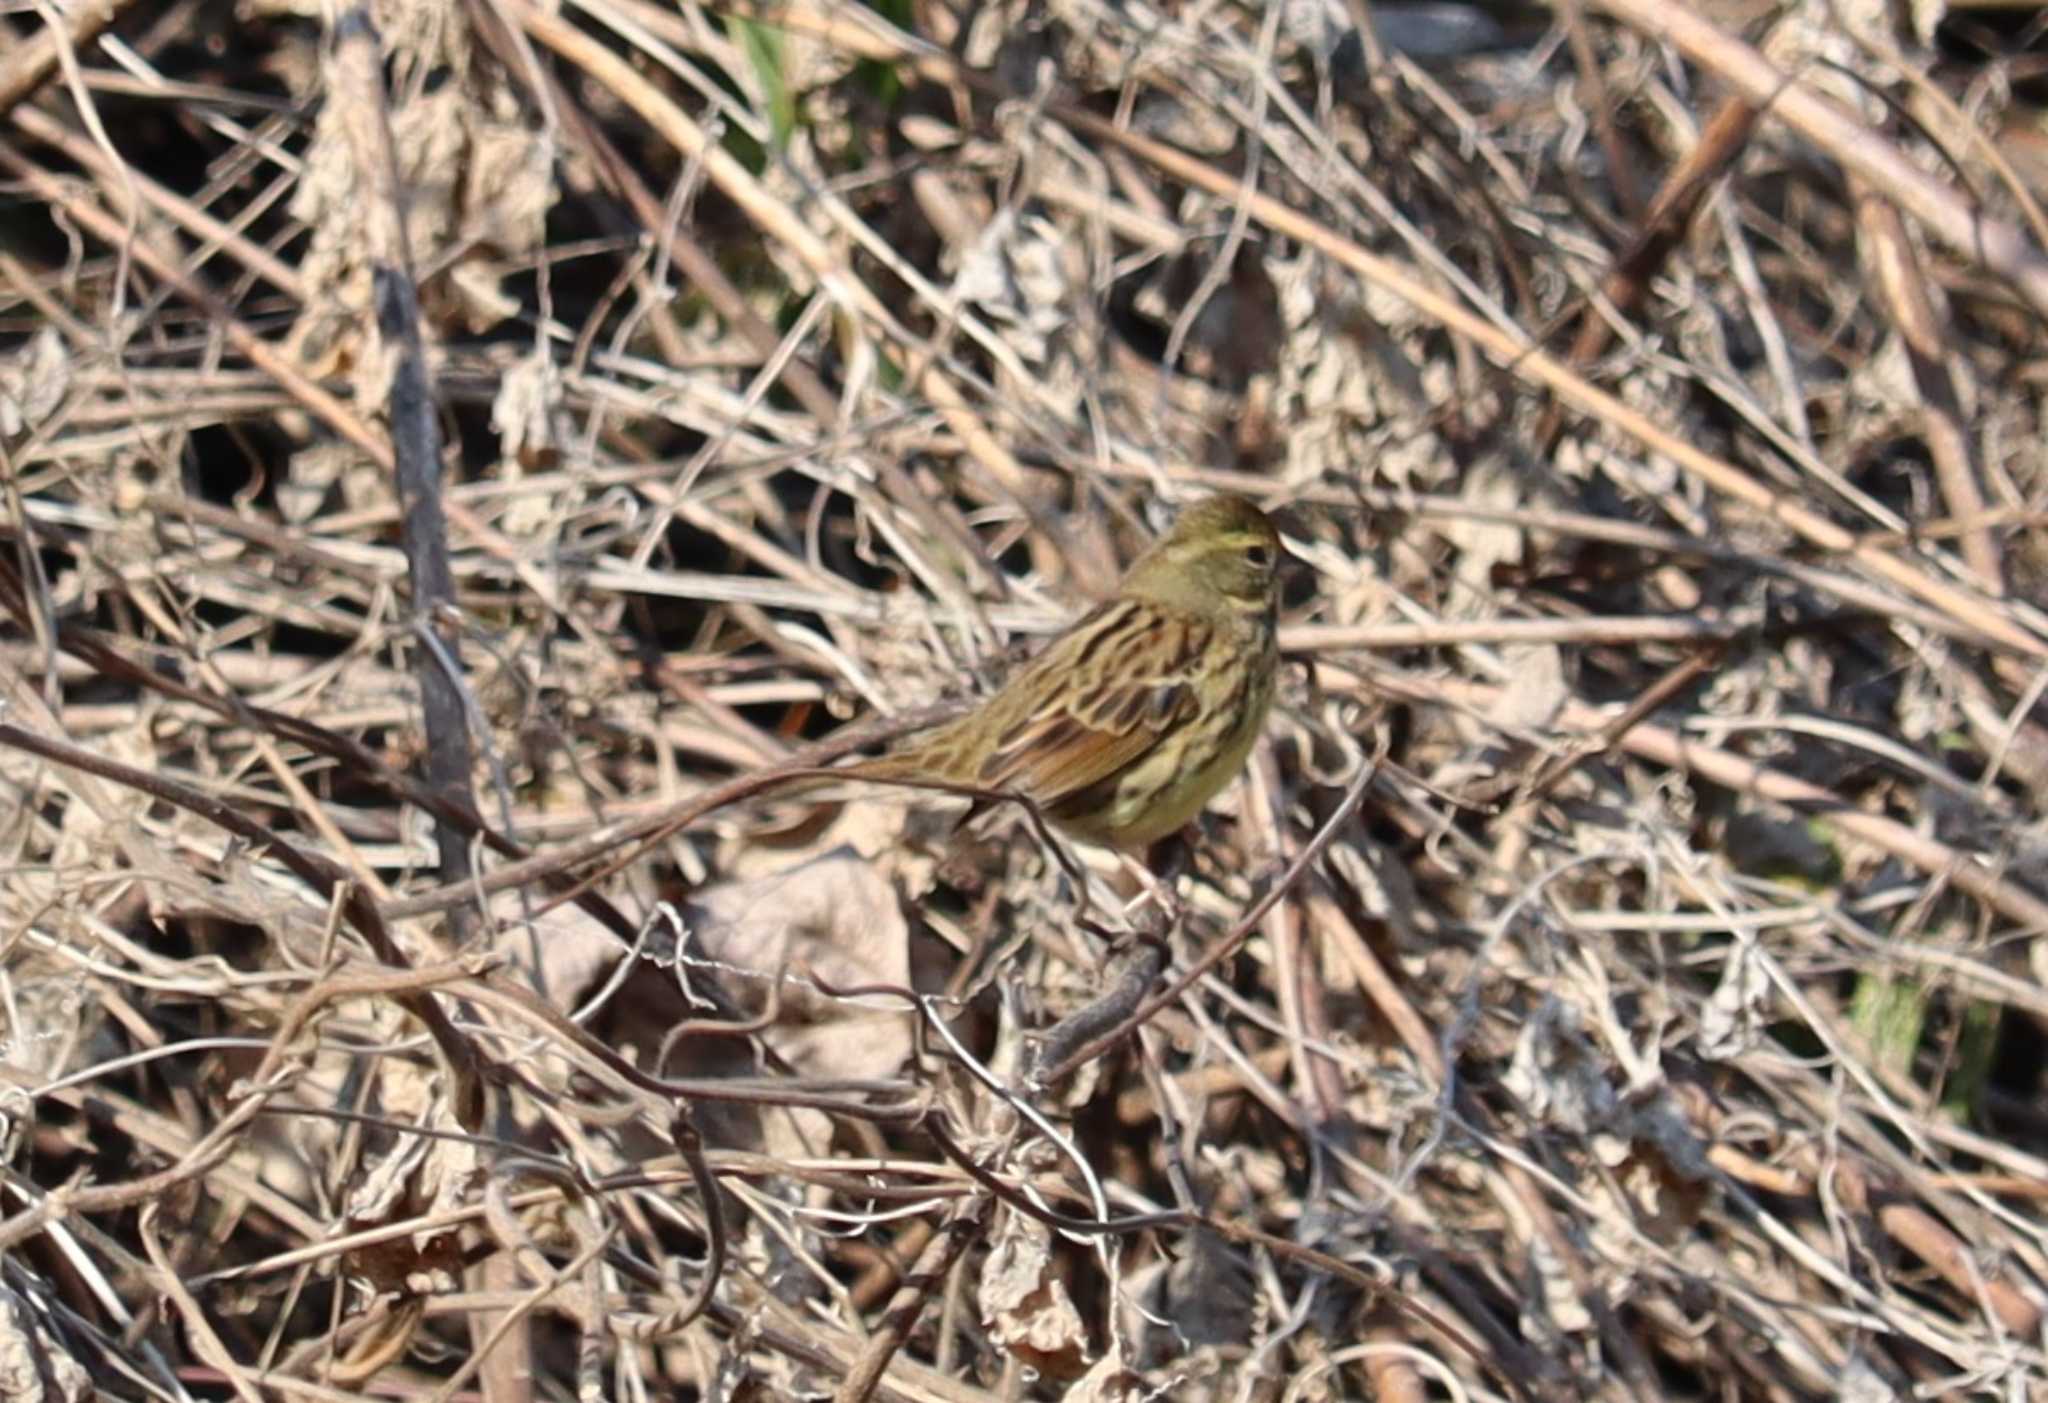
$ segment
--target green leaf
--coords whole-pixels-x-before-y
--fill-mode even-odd
[[[1909,1074],[1925,1022],[1926,993],[1917,981],[1865,974],[1857,982],[1851,1005],[1851,1024],[1869,1045],[1876,1060],[1898,1074]]]
[[[1997,1005],[1973,1000],[1961,1009],[1961,1022],[1953,1053],[1953,1063],[1942,1091],[1941,1108],[1958,1123],[1968,1123],[1973,1117],[1984,1088],[1989,1081],[2002,1019],[2002,1011]]]
[[[736,15],[727,17],[728,34],[741,49],[753,68],[767,102],[772,147],[779,151],[785,149],[797,123],[796,104],[786,80],[784,38],[781,30]]]
[[[906,86],[895,64],[880,60],[864,59],[856,63],[854,70],[855,78],[879,100],[885,109],[893,109],[900,99]],[[907,33],[915,32],[915,18],[912,0],[867,0],[868,7],[895,26]]]

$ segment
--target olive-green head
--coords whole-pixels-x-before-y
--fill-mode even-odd
[[[1136,561],[1126,575],[1119,593],[1201,611],[1270,612],[1277,603],[1277,573],[1281,549],[1278,533],[1266,515],[1247,499],[1233,495],[1218,495],[1184,509],[1169,533]]]

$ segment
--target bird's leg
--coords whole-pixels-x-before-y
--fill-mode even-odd
[[[1155,905],[1165,918],[1165,923],[1169,929],[1178,924],[1181,912],[1180,903],[1176,894],[1159,880],[1141,861],[1124,855],[1123,860],[1127,869],[1134,875],[1143,890],[1124,907],[1124,914],[1127,920],[1137,917],[1147,905]]]
[[[1143,889],[1140,896],[1125,907],[1126,918],[1132,917],[1148,902],[1154,903],[1163,917],[1166,931],[1170,932],[1180,924],[1184,909],[1175,889],[1188,864],[1189,848],[1182,835],[1176,834],[1151,845],[1142,860],[1127,853],[1122,855],[1126,867],[1135,877]]]

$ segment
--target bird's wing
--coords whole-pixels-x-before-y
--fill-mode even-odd
[[[1197,712],[1194,665],[1207,641],[1207,622],[1178,616],[1162,620],[1156,606],[1119,599],[1102,606],[1037,658],[1005,690],[1003,712],[1010,721],[983,763],[979,781],[993,789],[1015,789],[1046,808],[1108,779],[1133,764]]]

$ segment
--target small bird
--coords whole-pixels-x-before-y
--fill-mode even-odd
[[[1239,772],[1269,712],[1276,684],[1279,535],[1265,514],[1245,498],[1222,494],[1186,508],[1165,537],[1133,562],[1116,592],[1014,673],[998,691],[965,716],[914,737],[893,753],[841,769],[850,778],[914,780],[1018,794],[1074,838],[1134,853],[1184,827]]]

